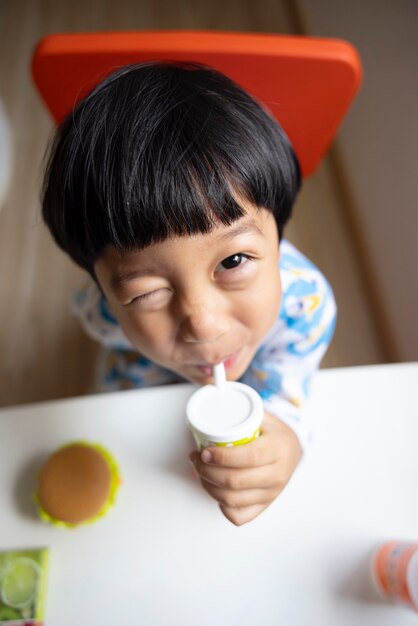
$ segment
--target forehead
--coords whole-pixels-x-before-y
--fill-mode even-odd
[[[112,246],[108,246],[96,264],[95,269],[99,269],[101,274],[105,273],[106,278],[113,290],[134,278],[149,275],[162,270],[167,270],[175,264],[175,259],[181,260],[183,264],[193,260],[193,255],[197,253],[202,256],[216,254],[231,242],[255,239],[277,237],[277,231],[273,215],[267,209],[246,208],[245,215],[229,225],[218,224],[208,233],[172,237],[139,250],[134,249],[121,252]]]

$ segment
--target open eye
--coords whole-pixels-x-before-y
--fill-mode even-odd
[[[249,260],[249,257],[241,253],[237,253],[228,257],[221,262],[218,267],[220,271],[231,270],[236,268],[242,265]]]

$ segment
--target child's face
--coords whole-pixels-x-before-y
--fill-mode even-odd
[[[121,256],[114,248],[108,247],[95,265],[96,275],[113,312],[125,334],[142,355],[194,382],[205,384],[212,380],[212,365],[224,361],[228,379],[236,380],[245,372],[261,342],[273,325],[279,313],[281,297],[281,284],[278,264],[279,248],[277,228],[273,215],[269,211],[242,204],[247,213],[229,226],[219,225],[208,234],[175,237],[137,251],[130,251]]]

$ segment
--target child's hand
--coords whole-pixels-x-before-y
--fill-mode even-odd
[[[241,525],[255,518],[280,494],[292,475],[301,457],[301,447],[296,435],[289,427],[277,418],[265,413],[261,436],[250,443],[240,446],[207,448],[200,453],[195,451],[191,453],[190,458],[206,491],[219,502],[221,511],[234,525]]]

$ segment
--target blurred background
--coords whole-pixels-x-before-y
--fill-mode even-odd
[[[53,125],[30,79],[30,59],[38,39],[50,33],[119,30],[196,29],[319,36],[347,39],[359,50],[364,69],[364,81],[360,93],[349,112],[328,155],[314,175],[306,180],[285,235],[325,273],[333,287],[340,310],[335,337],[321,367],[334,367],[418,360],[418,189],[417,152],[418,140],[418,84],[416,68],[418,56],[418,2],[412,0],[172,0],[0,0],[0,406],[84,394],[89,388],[97,348],[71,317],[69,303],[73,289],[83,282],[83,274],[54,245],[40,219],[39,192],[42,176],[42,160]]]

